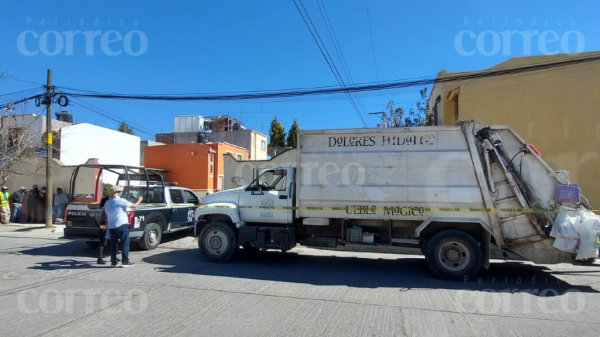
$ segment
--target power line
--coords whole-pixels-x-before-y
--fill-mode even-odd
[[[374,64],[376,77],[376,80],[379,81],[379,77],[377,61],[375,52],[373,36],[371,23],[369,7],[368,0],[365,0],[365,4],[366,8],[368,23],[370,38],[370,42]],[[380,102],[383,106],[383,102],[382,104],[381,99],[380,97]]]
[[[314,41],[317,45],[321,53],[333,74],[336,79],[340,85],[342,89],[346,89],[346,85],[341,77],[337,68],[331,59],[327,50],[320,37],[316,28],[313,23],[301,0],[298,0],[300,3],[305,13],[305,15],[298,5],[297,0],[293,0],[296,7],[303,20],[311,35]],[[354,108],[357,114],[361,120],[364,126],[367,127],[365,119],[361,113],[349,92],[346,90],[345,91],[351,104]],[[310,24],[310,26],[306,19],[307,17]],[[313,29],[310,29],[312,25]],[[318,42],[321,41],[321,44]]]
[[[320,14],[321,18],[325,24],[326,29],[335,51],[342,65],[342,69],[346,75],[351,85],[355,84],[352,76],[343,53],[340,46],[336,35],[330,20],[326,9],[322,1],[323,0],[315,0],[315,4],[316,4]],[[366,111],[361,99],[357,93],[352,94],[358,102],[362,110],[363,116],[365,116]]]
[[[600,61],[600,56],[596,56],[534,65],[471,73],[466,73],[442,77],[424,77],[410,80],[406,80],[360,84],[343,87],[309,88],[286,91],[267,91],[243,92],[231,94],[221,94],[217,93],[209,94],[118,94],[114,93],[92,94],[66,91],[62,94],[74,97],[88,97],[110,99],[117,99],[161,101],[230,101],[296,97],[330,95],[351,92],[365,92],[400,89],[431,85],[437,82],[442,83],[470,80],[528,72]]]
[[[151,130],[140,126],[136,126],[136,124],[121,118],[110,113],[91,104],[80,99],[73,99],[77,105],[104,117],[112,120],[119,123],[124,122],[130,126],[133,129],[151,136],[154,137],[157,132]]]

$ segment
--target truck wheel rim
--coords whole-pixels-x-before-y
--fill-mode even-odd
[[[454,241],[450,241],[443,244],[439,251],[438,255],[438,259],[441,265],[445,268],[451,271],[459,271],[465,268],[469,264],[470,260],[470,254],[468,248],[463,244],[459,242]]]
[[[216,255],[220,255],[226,252],[228,248],[229,244],[227,235],[225,233],[218,230],[212,230],[207,236],[205,241],[206,247],[210,253]]]
[[[154,229],[150,231],[149,235],[149,239],[150,243],[154,243],[156,242],[158,237],[158,233],[157,230]]]

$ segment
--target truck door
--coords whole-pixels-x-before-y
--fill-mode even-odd
[[[190,190],[184,189],[182,189],[183,195],[185,200],[187,204],[187,212],[186,221],[183,225],[187,227],[193,226],[195,223],[194,214],[197,207],[199,203],[199,197],[194,193]]]
[[[247,222],[266,223],[279,223],[281,224],[290,223],[292,219],[292,205],[291,182],[293,181],[291,170],[283,169],[270,169],[265,171],[251,184],[241,193],[239,203],[240,211],[243,221]]]
[[[186,199],[185,199],[181,189],[169,188],[169,195],[171,202],[172,207],[170,220],[171,224],[171,230],[175,230],[180,229],[188,225],[189,206]],[[193,211],[192,214],[193,217]]]

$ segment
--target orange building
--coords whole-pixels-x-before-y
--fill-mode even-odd
[[[249,154],[247,150],[241,147],[226,143],[210,143],[206,144],[190,143],[185,143],[181,144],[171,144],[146,147],[144,156],[145,166],[149,168],[163,169],[167,171],[167,176],[166,180],[169,182],[177,182],[179,186],[190,188],[196,192],[201,196],[223,189],[224,170],[223,155],[230,154],[236,158],[240,158],[243,160],[249,159]]]
[[[228,143],[207,143],[206,145],[211,147],[212,149],[216,151],[215,166],[217,169],[217,175],[214,176],[214,185],[216,190],[219,191],[223,190],[224,182],[224,164],[223,155],[231,155],[239,161],[248,160],[250,156],[248,151],[244,148],[239,146]]]

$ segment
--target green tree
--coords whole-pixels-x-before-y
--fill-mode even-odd
[[[292,125],[289,130],[286,141],[288,147],[296,148],[297,146],[298,138],[299,126],[296,118],[294,121]]]
[[[112,196],[111,191],[111,187],[112,189],[113,185],[109,183],[103,183],[103,196]]]
[[[117,130],[124,133],[132,135],[134,135],[134,133],[131,127],[128,126],[125,122],[121,122],[121,123]]]
[[[396,108],[394,102],[390,101],[383,112],[382,119],[382,123],[381,127],[386,127],[391,128],[395,127],[416,126],[434,125],[434,116],[429,105],[427,95],[428,91],[427,87],[420,90],[420,99],[407,108],[400,107]],[[440,97],[438,97],[435,102],[439,104]],[[411,106],[416,104],[416,108]]]
[[[269,132],[269,137],[270,141],[268,146],[273,147],[285,147],[285,130],[281,123],[278,120],[276,115],[271,123],[271,126]]]

